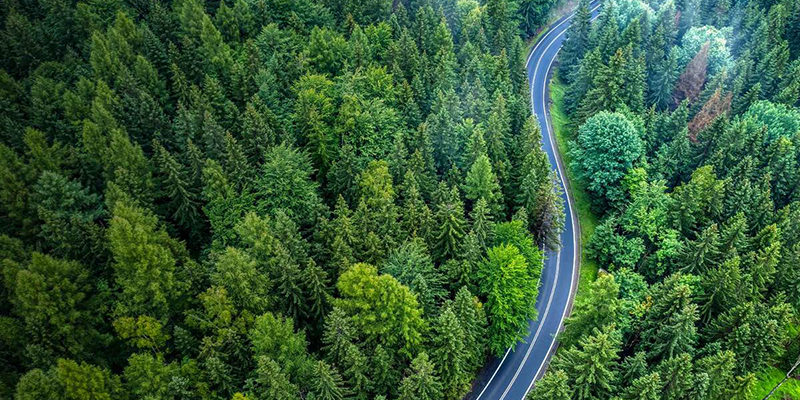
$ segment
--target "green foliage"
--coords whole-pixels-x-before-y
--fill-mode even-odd
[[[426,322],[422,317],[422,312],[416,298],[408,288],[389,275],[379,275],[375,267],[367,264],[354,264],[339,277],[337,287],[343,298],[335,300],[335,304],[349,315],[355,328],[371,343],[380,344],[388,348],[397,348],[400,355],[411,358],[421,350],[422,336],[428,328]]]
[[[613,330],[613,325],[600,330],[595,328],[590,336],[583,337],[576,347],[569,348],[553,361],[552,366],[555,370],[563,370],[570,378],[570,387],[574,390],[573,399],[588,399],[607,396],[614,392],[617,373],[614,368],[621,345],[621,338],[618,332]]]
[[[784,106],[779,104],[775,104],[765,101],[759,101],[749,107],[743,117],[759,124],[767,127],[767,141],[771,142],[781,137],[790,137],[800,129],[800,113],[797,109]]]
[[[623,114],[602,112],[588,120],[579,129],[577,144],[572,151],[574,166],[581,177],[587,181],[587,187],[595,196],[597,205],[618,206],[626,199],[620,183],[630,168],[639,160],[643,151],[643,145],[640,137],[633,124]]]
[[[437,305],[445,298],[447,293],[444,289],[444,278],[438,270],[436,270],[425,245],[419,240],[414,240],[403,244],[391,252],[381,267],[381,272],[391,275],[417,295],[417,298],[427,315],[432,315],[436,309]]]
[[[465,334],[456,315],[450,308],[441,313],[433,327],[434,347],[433,352],[439,376],[442,383],[443,394],[445,399],[459,399],[466,393],[469,387],[469,376],[467,372],[467,361],[468,353],[462,340]]]
[[[795,79],[786,77],[797,66],[786,24],[797,9],[784,3],[744,2],[735,6],[727,1],[640,2],[635,0],[607,3],[592,31],[583,36],[584,10],[580,6],[559,61],[559,80],[571,82],[565,97],[553,96],[557,110],[566,109],[579,131],[569,155],[578,179],[571,185],[586,188],[604,221],[585,242],[587,256],[612,273],[617,287],[609,287],[610,277],[601,274],[588,293],[582,294],[562,336],[563,346],[550,368],[566,372],[565,388],[574,390],[570,398],[671,399],[751,398],[755,372],[786,355],[779,348],[786,317],[794,290],[779,266],[784,262],[793,263],[795,251],[784,246],[796,243],[796,235],[779,233],[789,225],[774,222],[793,215],[789,187],[794,184],[794,138],[796,134]],[[575,371],[584,340],[598,340],[598,333],[577,330],[603,327],[614,333],[619,363],[612,357],[592,357],[591,367]],[[554,115],[557,130],[563,130],[562,115]],[[742,25],[734,15],[741,6]],[[620,379],[607,379],[617,372]]]
[[[225,288],[234,305],[241,310],[247,310],[256,315],[263,313],[271,302],[270,295],[271,283],[268,276],[258,269],[256,261],[247,253],[232,247],[227,247],[221,254],[217,255],[213,273],[211,275],[211,280],[214,285]]]
[[[487,250],[487,260],[480,265],[477,272],[480,290],[487,298],[486,307],[489,321],[488,334],[490,351],[496,355],[502,354],[508,346],[513,346],[516,341],[523,337],[528,319],[535,317],[534,301],[538,287],[538,282],[530,273],[530,267],[525,257],[514,244],[502,244]]]
[[[413,360],[405,378],[403,379],[399,390],[400,394],[398,398],[404,400],[418,399],[423,400],[432,400],[441,398],[442,394],[442,385],[439,381],[439,377],[435,373],[433,364],[425,352],[422,352]]]
[[[113,267],[116,273],[116,282],[122,290],[116,312],[121,315],[151,315],[159,319],[167,317],[181,294],[182,283],[176,279],[176,268],[182,249],[166,232],[158,228],[156,217],[137,207],[120,202],[114,206],[113,214],[108,231],[110,249],[114,259]]]
[[[268,312],[256,318],[255,323],[249,334],[252,345],[253,354],[260,364],[264,358],[277,362],[292,381],[299,382],[311,367],[306,348],[307,344],[305,334],[301,332],[295,332],[292,319],[277,315]]]
[[[282,144],[272,148],[269,152],[265,153],[261,174],[255,183],[253,192],[255,203],[255,209],[263,213],[273,213],[279,209],[284,210],[288,216],[298,223],[303,224],[309,224],[313,222],[320,210],[321,204],[318,192],[318,183],[312,180],[313,170],[308,156],[292,146]]]
[[[0,398],[288,399],[461,398],[490,351],[500,353],[517,341],[533,313],[544,249],[557,250],[564,220],[561,199],[526,92],[524,38],[550,18],[551,0],[321,1],[258,0],[149,2],[30,0],[4,4],[0,32],[0,267]],[[584,184],[605,221],[590,241],[593,224],[580,219],[590,256],[580,276],[591,281],[596,264],[607,270],[577,305],[552,370],[536,387],[534,398],[746,398],[754,384],[754,372],[789,358],[787,330],[799,298],[797,207],[798,7],[792,1],[718,0],[657,1],[619,0],[605,4],[595,27],[591,27],[588,2],[581,2],[559,62],[559,78],[571,85],[566,97],[556,84],[552,99],[578,123],[573,161],[581,178],[570,180],[580,212],[588,204]],[[555,128],[564,128],[564,114],[553,113]]]
[[[166,343],[171,337],[163,332],[163,327],[158,321],[151,317],[147,316],[140,316],[136,318],[128,317],[121,317],[114,321],[114,328],[122,339],[127,340],[136,348],[156,351],[163,348]]]
[[[731,57],[726,38],[731,34],[719,30],[712,26],[696,26],[689,29],[684,35],[682,41],[682,45],[679,52],[679,65],[685,66],[705,44],[709,45],[708,63],[709,73],[712,74],[722,69],[729,68],[731,63]]]
[[[481,199],[485,201],[492,215],[496,218],[501,218],[503,215],[503,201],[499,183],[497,178],[493,173],[489,158],[485,155],[479,155],[469,170],[466,176],[464,188],[465,197],[470,200],[476,202]]]
[[[561,337],[561,341],[566,346],[577,344],[579,338],[590,335],[593,330],[599,329],[612,323],[617,319],[620,311],[619,286],[615,281],[614,276],[610,274],[601,274],[590,286],[590,292],[576,303],[573,313],[565,322],[565,330]]]
[[[39,253],[33,253],[29,261],[19,264],[7,259],[4,264],[5,285],[15,314],[20,317],[24,324],[28,345],[37,347],[43,352],[55,356],[84,357],[94,349],[102,338],[98,328],[105,310],[96,308],[97,299],[91,298],[92,290],[89,284],[90,271],[78,262],[58,259]]]
[[[568,385],[568,376],[563,370],[551,370],[540,379],[526,398],[528,400],[569,400],[571,397],[571,391]]]
[[[460,254],[461,242],[465,234],[465,228],[466,222],[464,216],[464,210],[463,203],[460,198],[460,194],[457,187],[453,187],[452,191],[442,198],[437,205],[435,215],[435,219],[439,229],[434,229],[434,253],[439,260],[456,257]]]

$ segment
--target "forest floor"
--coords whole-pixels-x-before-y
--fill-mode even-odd
[[[574,202],[574,209],[579,217],[582,247],[581,252],[580,280],[576,297],[576,301],[588,291],[588,285],[596,279],[599,267],[597,262],[586,257],[585,246],[599,222],[598,216],[592,211],[589,195],[585,188],[584,182],[576,177],[571,164],[572,158],[569,153],[572,142],[575,138],[575,134],[571,128],[571,122],[565,111],[563,102],[566,86],[559,79],[555,72],[550,84],[551,101],[550,114],[557,143],[557,147],[563,161]]]

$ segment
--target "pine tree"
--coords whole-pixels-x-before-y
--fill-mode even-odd
[[[600,52],[596,49],[587,53],[585,57],[581,60],[574,74],[575,75],[567,90],[565,97],[565,108],[568,114],[574,115],[579,108],[588,91],[592,88],[592,85],[595,78],[604,67]]]
[[[591,283],[588,295],[577,302],[573,313],[565,322],[566,328],[560,339],[565,346],[570,346],[578,343],[581,338],[586,337],[595,329],[599,329],[614,322],[618,317],[621,304],[619,298],[619,286],[614,280],[614,276],[610,274],[599,275],[597,280]]]
[[[264,396],[271,399],[280,400],[291,400],[296,399],[299,395],[299,388],[289,380],[286,374],[277,362],[271,358],[266,356],[262,356],[257,359],[258,366],[255,372],[255,378],[253,378],[254,386],[263,390]]]
[[[391,275],[417,295],[418,301],[427,315],[433,315],[437,308],[437,304],[447,297],[447,293],[443,287],[445,282],[443,277],[435,268],[429,254],[427,247],[420,238],[412,241],[408,241],[391,251],[385,262],[381,265],[381,272]]]
[[[254,315],[259,315],[267,310],[273,299],[271,292],[273,285],[269,278],[263,271],[259,271],[256,262],[249,253],[232,247],[227,247],[223,252],[214,255],[214,266],[210,281],[215,285],[225,289],[232,302],[237,309],[250,311]]]
[[[471,167],[481,155],[486,155],[488,150],[483,130],[481,125],[475,125],[472,119],[466,117],[462,122],[460,126],[464,133],[467,140],[463,158],[460,165],[465,170]]]
[[[639,351],[634,354],[627,357],[622,361],[620,371],[621,369],[620,384],[623,387],[629,387],[635,381],[645,376],[648,370],[648,366],[645,351]]]
[[[335,365],[343,365],[348,347],[356,340],[356,332],[351,320],[341,308],[334,306],[331,312],[327,315],[324,325],[324,332],[322,337],[323,349],[328,360]]]
[[[654,105],[659,109],[664,111],[671,103],[675,84],[678,78],[678,55],[677,50],[673,49],[667,53],[666,57],[652,68],[648,84],[649,93],[648,94],[648,103]]]
[[[494,219],[491,214],[487,203],[485,199],[481,198],[476,203],[470,215],[471,222],[470,235],[473,235],[481,249],[487,248],[489,244],[493,242],[493,231]]]
[[[292,258],[288,250],[281,244],[277,242],[275,251],[276,255],[271,261],[272,266],[270,266],[272,278],[277,284],[276,289],[279,294],[281,312],[296,321],[302,320],[307,314],[307,304],[302,281],[303,277],[299,265]]]
[[[486,351],[486,343],[485,330],[487,322],[485,314],[481,304],[475,296],[465,286],[458,290],[455,297],[452,308],[464,332],[464,347],[467,351],[466,366],[465,370],[474,371],[482,365]]]
[[[754,296],[760,296],[772,285],[776,271],[776,266],[779,260],[782,244],[780,240],[780,232],[775,224],[764,227],[753,239],[754,250],[744,256],[745,264],[748,268],[753,292]]]
[[[595,74],[590,89],[581,103],[579,111],[580,121],[584,121],[601,111],[613,111],[620,110],[627,100],[622,90],[628,90],[625,86],[627,65],[625,53],[622,49],[618,49],[611,57],[607,65],[602,66],[600,70]]]
[[[200,220],[199,207],[200,209],[199,196],[195,189],[192,185],[184,166],[177,161],[174,156],[167,151],[159,142],[154,145],[156,153],[157,166],[162,177],[161,186],[165,196],[169,199],[169,208],[171,212],[171,217],[176,219],[177,222],[186,229],[196,229]]]
[[[426,220],[426,216],[430,217],[430,210],[422,198],[417,181],[416,177],[413,172],[409,170],[405,174],[400,191],[403,205],[400,210],[400,227],[407,236],[412,238],[419,237],[426,239],[426,231],[431,228],[425,225],[430,222]]]
[[[695,373],[693,370],[693,364],[691,356],[685,353],[672,358],[668,358],[657,365],[656,371],[661,377],[663,387],[661,397],[668,399],[693,398],[704,398],[708,383],[708,376],[704,373]]]
[[[229,132],[226,133],[224,141],[225,145],[225,152],[224,167],[228,176],[232,177],[238,189],[249,185],[252,180],[252,169],[247,159],[242,145],[237,142]]]
[[[353,393],[353,399],[360,400],[367,400],[369,391],[371,391],[372,383],[367,375],[368,369],[368,359],[354,343],[347,346],[342,364],[343,368],[343,375],[347,382]]]
[[[328,274],[313,261],[313,259],[309,259],[308,264],[302,272],[302,278],[303,286],[307,295],[308,315],[313,323],[312,325],[318,325],[328,313],[330,292],[328,278]]]
[[[116,273],[116,282],[122,290],[117,307],[121,315],[150,315],[164,320],[170,313],[170,309],[174,307],[185,283],[176,279],[177,252],[182,251],[180,245],[168,236],[166,232],[158,227],[156,217],[140,208],[119,201],[113,208],[113,214],[108,231],[110,247],[114,260],[113,266]]]
[[[738,298],[741,294],[743,287],[743,279],[740,267],[740,260],[738,256],[735,256],[726,260],[719,268],[711,269],[703,275],[702,286],[704,289],[698,297],[698,303],[701,305],[700,312],[701,317],[704,323],[708,323],[712,317],[729,308],[736,304]]]
[[[204,111],[202,118],[202,140],[204,147],[204,152],[208,157],[220,162],[224,161],[225,151],[225,138],[226,134],[222,126],[218,123],[216,119],[210,111]]]
[[[462,152],[464,142],[464,138],[455,137],[454,135],[458,133],[456,127],[460,117],[456,93],[451,89],[448,91],[438,91],[434,100],[431,111],[425,123],[433,144],[435,165],[439,172],[443,172],[449,170],[452,165],[458,161],[458,157]]]
[[[683,270],[690,273],[702,273],[716,266],[719,261],[719,237],[717,225],[714,224],[702,232],[698,239],[689,243],[685,248],[682,258]]]
[[[646,69],[644,57],[641,55],[636,56],[634,50],[630,46],[625,50],[626,57],[629,61],[625,65],[625,70],[624,72],[625,82],[622,87],[622,97],[629,110],[638,114],[644,112],[646,85]]]
[[[257,95],[253,95],[251,99],[247,102],[242,118],[242,127],[241,131],[242,139],[242,144],[250,162],[260,161],[263,154],[271,144],[275,143],[277,134],[269,121],[276,119],[273,112],[267,108],[262,99]]]
[[[708,394],[710,398],[718,398],[725,395],[726,392],[736,386],[733,370],[736,363],[733,352],[729,351],[719,351],[714,354],[709,355],[698,360],[696,364],[698,370],[707,373],[709,377]]]

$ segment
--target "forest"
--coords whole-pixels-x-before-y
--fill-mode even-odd
[[[0,11],[0,399],[124,400],[461,399],[490,355],[501,355],[525,334],[534,309],[544,251],[558,248],[564,219],[563,202],[541,142],[539,123],[532,115],[524,64],[527,38],[546,22],[553,0],[3,0]]]
[[[566,88],[563,105],[570,118],[572,169],[590,196],[592,210],[602,219],[586,245],[586,255],[603,270],[577,303],[561,337],[561,349],[528,398],[532,400],[605,399],[761,399],[768,393],[753,393],[757,372],[772,366],[786,372],[799,358],[798,313],[800,309],[800,82],[800,2],[764,0],[619,0],[605,2],[598,18],[591,23],[589,2],[579,4],[555,73]]]

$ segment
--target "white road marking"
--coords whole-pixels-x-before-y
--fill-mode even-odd
[[[557,151],[553,140],[549,119],[549,111],[546,98],[547,90],[547,76],[548,76],[556,57],[550,60],[547,68],[545,82],[542,89],[542,96],[545,118],[545,125],[549,141],[554,152],[554,156],[559,174],[559,179],[564,190],[571,216],[571,223],[573,230],[571,237],[573,245],[573,273],[571,277],[569,291],[571,294],[575,276],[574,271],[577,266],[580,255],[576,244],[575,235],[577,231],[575,222],[576,218],[573,210],[572,203],[563,178],[564,172],[558,156],[555,152]],[[527,396],[545,363],[543,362],[539,367],[527,389],[523,398]],[[565,307],[560,320],[557,332],[560,331],[567,312],[567,307]],[[552,338],[547,354],[551,352],[556,340],[555,334]],[[558,39],[557,35],[543,53],[546,53],[548,48]],[[601,15],[589,18],[591,23]],[[599,8],[600,4],[590,11],[590,14]],[[540,58],[535,71],[538,71]],[[565,31],[560,34],[563,34],[567,31]]]
[[[557,253],[556,276],[553,287],[550,294],[544,315],[539,322],[539,326],[530,344],[523,361],[518,368],[512,380],[507,386],[500,400],[502,400],[513,385],[525,363],[537,339],[550,308],[558,280],[558,273],[560,266],[560,261],[561,249]],[[569,15],[569,16],[549,30],[537,43],[531,51],[526,61],[526,70],[533,55],[541,44],[559,27],[574,17],[575,11]],[[510,347],[484,387],[475,400],[479,400],[488,388],[511,351]],[[566,30],[557,35],[550,43],[537,61],[537,70],[543,56],[556,39],[566,32]],[[561,166],[557,157],[555,157],[558,174],[562,186],[566,191],[566,187],[561,176]],[[549,139],[555,152],[555,147],[550,133],[549,122],[545,117],[545,123]],[[571,222],[573,229],[572,239],[574,248],[575,240],[575,221],[573,216]],[[539,368],[527,390],[526,395],[531,388],[537,375],[544,364],[544,362]],[[559,325],[559,331],[567,311],[565,306]],[[572,215],[572,206],[568,193],[567,195],[567,201],[570,212]],[[602,5],[599,4],[590,10],[590,14],[598,9]],[[570,282],[570,293],[574,282],[574,272]],[[548,353],[550,352],[555,341],[555,335],[549,348]],[[576,267],[577,259],[573,260],[573,272]],[[543,100],[547,91],[543,88]],[[547,107],[545,102],[544,104],[545,112],[547,112]],[[577,255],[577,249],[574,250],[574,255]],[[548,87],[545,81],[544,88]],[[553,62],[551,61],[548,71]],[[592,21],[597,18],[595,16]]]
[[[531,343],[535,343],[543,326],[551,305],[553,297],[558,286],[560,267],[560,262],[561,250],[557,252],[555,279],[546,308],[545,316],[542,319]],[[530,345],[525,356],[507,387],[499,400],[504,400],[510,390],[524,367],[534,346]],[[567,31],[565,30],[555,36],[545,48],[537,61],[537,64],[534,73],[539,70],[539,67],[544,56],[552,46]],[[546,89],[547,85],[546,80],[555,57],[550,62],[545,73],[545,84],[543,85],[542,96],[544,111],[547,115]],[[544,361],[539,367],[530,384],[526,391],[526,396],[544,364]],[[562,187],[566,190],[563,179],[561,177],[562,173],[558,164],[558,158],[555,157]],[[548,138],[551,139],[551,134],[549,124],[549,120],[545,117],[545,124]],[[566,311],[566,307],[558,325],[560,330]],[[552,340],[547,353],[549,354],[555,341],[555,336]],[[574,249],[575,241],[574,235],[575,231],[573,223],[573,234],[571,237]],[[593,12],[601,5],[599,5],[589,12]],[[568,206],[572,216],[572,209],[569,204]],[[572,288],[572,282],[570,282],[570,292]],[[561,23],[568,21],[571,17]],[[552,151],[556,151],[554,146]],[[575,266],[573,262],[573,271]],[[551,146],[553,145],[551,140]]]

